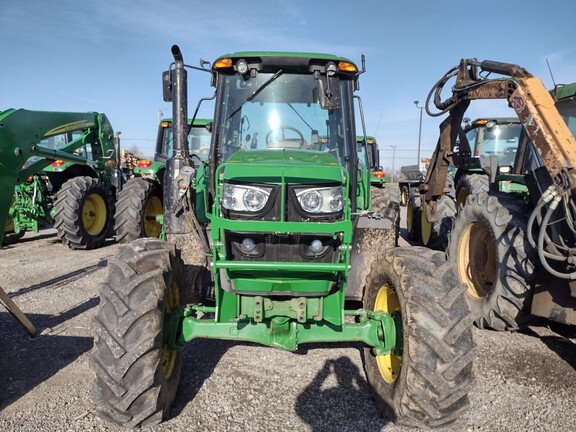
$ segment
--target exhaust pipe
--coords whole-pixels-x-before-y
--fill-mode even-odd
[[[180,186],[184,180],[183,176],[189,178],[193,171],[189,159],[187,113],[187,73],[185,69],[182,53],[177,45],[173,45],[171,51],[174,58],[174,69],[169,71],[169,75],[171,92],[174,142],[173,153],[167,160],[164,181],[164,231],[166,235],[182,233],[190,231],[185,221],[189,206],[183,205],[190,195],[183,195],[187,191]]]

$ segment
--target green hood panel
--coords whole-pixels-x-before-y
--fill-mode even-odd
[[[340,183],[345,182],[345,172],[336,157],[329,153],[305,150],[283,149],[272,149],[268,150],[245,150],[234,153],[223,166],[224,180],[235,180],[243,182],[279,182],[283,178],[289,183],[294,182],[314,184],[331,182]]]

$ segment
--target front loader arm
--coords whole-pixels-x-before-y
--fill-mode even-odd
[[[26,179],[30,175],[36,173],[57,159],[85,164],[86,158],[73,154],[73,151],[88,142],[95,143],[94,149],[110,148],[105,143],[106,139],[112,142],[114,137],[113,130],[105,115],[93,112],[81,113],[32,111],[21,109],[10,109],[0,113],[0,243],[3,237],[11,201],[15,186]],[[46,138],[70,132],[79,132],[81,136],[59,150],[46,148],[39,144]],[[42,158],[28,167],[24,168],[27,161],[31,156],[38,156]]]
[[[540,80],[518,65],[491,61],[478,62],[474,59],[462,59],[459,66],[449,71],[435,86],[430,92],[426,105],[428,115],[437,116],[449,112],[449,116],[440,124],[440,137],[430,165],[425,183],[419,188],[426,205],[439,198],[442,194],[449,164],[455,163],[466,168],[475,168],[480,166],[479,161],[471,157],[469,145],[461,126],[465,112],[471,100],[486,99],[506,99],[509,106],[513,108],[551,176],[555,177],[565,168],[569,169],[572,182],[572,187],[576,187],[576,171],[571,168],[576,167],[576,140],[557,110],[553,99]],[[456,82],[452,89],[452,97],[441,101],[441,91],[448,80],[456,76]],[[431,97],[440,113],[431,113],[428,107]],[[489,74],[494,73],[505,76],[491,79],[481,76],[481,72]],[[453,154],[458,136],[460,149],[458,157]]]

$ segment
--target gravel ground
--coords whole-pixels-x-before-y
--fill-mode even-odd
[[[28,234],[18,243],[0,250],[0,284],[41,331],[41,336],[33,338],[0,306],[0,431],[112,431],[117,429],[99,419],[94,413],[90,392],[93,376],[88,364],[88,357],[93,345],[91,322],[98,306],[97,285],[104,279],[106,258],[114,254],[118,247],[113,242],[95,251],[72,251],[56,242],[55,230],[47,230],[37,235]],[[328,345],[309,345],[294,354],[250,344],[205,340],[197,340],[187,345],[181,385],[170,420],[153,430],[162,431],[198,430],[207,431],[260,431],[277,430],[312,431],[409,431],[383,419],[371,398],[360,360],[360,346]],[[576,414],[576,342],[574,329],[543,322],[520,333],[503,333],[475,330],[474,335],[479,350],[475,365],[476,385],[470,395],[471,409],[446,431],[574,431]]]

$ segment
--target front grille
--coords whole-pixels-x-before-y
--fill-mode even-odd
[[[332,236],[322,235],[304,235],[300,234],[284,235],[252,233],[234,233],[227,231],[225,235],[227,260],[248,261],[291,262],[306,262],[310,261],[322,263],[332,263],[337,262],[339,255],[340,240],[333,239]]]

